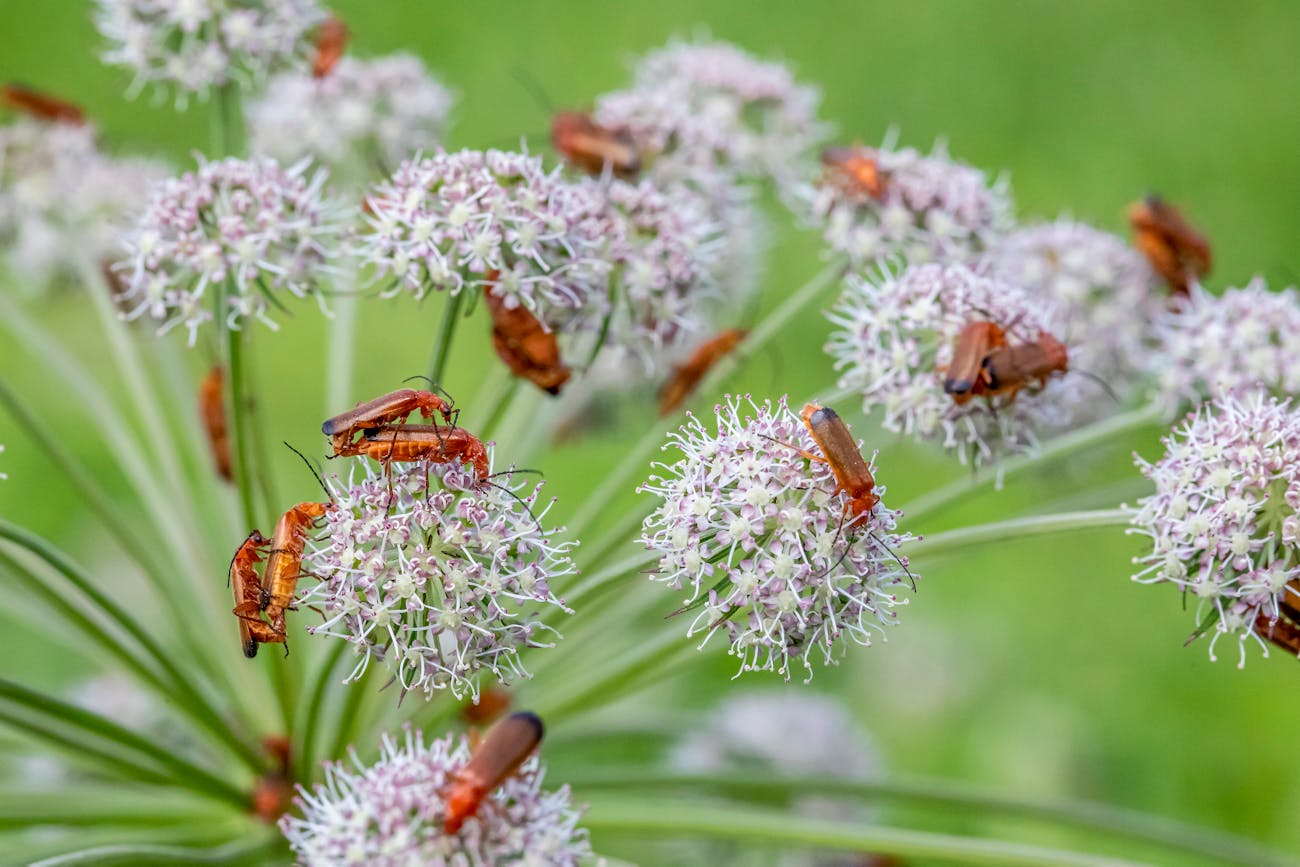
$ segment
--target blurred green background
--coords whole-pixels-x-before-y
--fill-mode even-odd
[[[1257,272],[1282,286],[1300,270],[1296,217],[1300,212],[1300,17],[1293,2],[947,2],[769,4],[667,0],[638,4],[583,2],[485,4],[351,1],[332,4],[352,28],[357,56],[411,50],[460,93],[448,146],[509,146],[523,136],[542,149],[548,114],[514,77],[518,68],[539,81],[557,105],[587,106],[598,93],[627,84],[629,59],[678,35],[709,34],[792,64],[801,79],[824,88],[824,115],[846,140],[878,141],[893,124],[903,144],[924,148],[944,136],[955,156],[993,172],[1009,171],[1022,220],[1071,215],[1123,233],[1123,207],[1149,189],[1180,203],[1217,245],[1212,287],[1239,285]],[[924,582],[887,644],[855,653],[808,688],[840,694],[877,741],[888,769],[975,782],[1015,795],[1087,798],[1235,831],[1293,851],[1300,845],[1300,786],[1289,760],[1300,701],[1296,660],[1252,652],[1242,672],[1228,644],[1212,664],[1203,645],[1181,646],[1193,623],[1173,591],[1135,586],[1127,579],[1139,542],[1112,528],[987,549],[923,566]],[[86,2],[7,0],[0,18],[0,80],[20,79],[85,105],[113,150],[162,154],[182,166],[208,143],[206,105],[180,115],[147,99],[124,102],[127,74],[100,66]],[[111,485],[119,485],[93,422],[51,389],[49,378],[11,345],[0,344],[0,371],[49,416],[50,430],[18,431],[1,417],[0,512],[48,534],[93,564],[104,536],[40,449],[42,437],[58,437]],[[1129,451],[1158,454],[1155,433],[1073,459],[910,529],[918,533],[1063,506],[1103,506],[1138,495]],[[313,309],[306,308],[272,339],[259,339],[259,373],[273,438],[313,444],[323,406],[325,328]],[[405,300],[364,304],[355,378],[357,397],[370,396],[425,368],[437,312]],[[800,401],[833,382],[828,360],[818,351],[828,328],[818,309],[809,309],[731,388]],[[623,430],[605,431],[542,459],[562,519],[654,418],[644,411],[622,413]],[[893,441],[844,406],[857,434],[881,449],[879,476],[894,507],[963,471],[937,453]],[[773,207],[773,244],[765,265],[765,303],[770,305],[818,269],[818,239]],[[43,653],[39,624],[13,625],[0,640],[4,673],[66,680],[84,673],[85,661]],[[730,662],[715,649],[711,670],[666,684],[657,702],[709,706],[723,690],[777,685],[774,677],[729,682]],[[92,314],[69,292],[33,308],[91,364],[102,351]],[[885,818],[910,824],[1067,844],[1079,837],[895,810]],[[473,394],[490,360],[477,340],[461,339],[446,387],[462,398]],[[307,498],[314,486],[289,455],[278,463],[280,491]],[[640,841],[596,841],[610,854],[636,854]],[[582,758],[557,747],[555,775]],[[195,379],[205,361],[193,353]]]

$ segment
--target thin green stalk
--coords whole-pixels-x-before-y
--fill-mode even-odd
[[[347,642],[336,640],[323,658],[313,678],[313,684],[307,699],[305,713],[300,716],[301,735],[293,741],[299,745],[297,756],[298,765],[294,777],[298,780],[310,780],[311,771],[318,762],[317,749],[322,723],[324,701],[328,688],[336,685],[335,672],[344,653],[350,646]]]
[[[243,379],[239,388],[246,402],[244,406],[247,434],[252,453],[251,457],[253,465],[252,476],[262,495],[263,512],[269,521],[281,513],[284,507],[276,492],[272,462],[268,450],[269,441],[263,425],[264,409],[258,404],[252,371],[256,368],[251,339],[244,347]]]
[[[334,308],[334,317],[330,326],[329,349],[326,358],[326,378],[325,409],[321,418],[329,418],[357,402],[351,398],[355,354],[354,347],[358,309],[358,298],[349,284],[346,291],[339,292]]]
[[[224,833],[218,833],[211,822],[155,830],[149,834],[151,839],[91,846],[30,862],[31,867],[73,867],[77,865],[132,865],[153,864],[157,865],[202,864],[255,865],[274,862],[273,854],[285,848],[283,839],[269,832],[255,835],[252,839],[243,838],[210,847],[168,845],[158,841],[173,837],[178,843],[207,841],[213,838],[238,833],[238,829],[233,827]],[[127,837],[126,833],[118,832],[114,836]]]
[[[462,289],[446,298],[434,344],[429,376],[433,383],[441,385],[446,369],[446,364],[450,354],[464,296],[466,289]]]
[[[0,701],[0,725],[17,733],[25,733],[33,740],[41,742],[84,766],[89,766],[120,780],[154,786],[172,787],[176,784],[172,777],[152,767],[145,766],[115,751],[103,748],[87,739],[83,733],[66,733],[47,719],[34,719],[9,711]]]
[[[616,563],[590,576],[578,584],[564,595],[565,604],[577,611],[594,596],[604,589],[624,578],[632,576],[657,560],[659,556],[658,552],[644,551]]]
[[[599,540],[589,546],[585,545],[578,551],[584,569],[590,569],[602,565],[623,546],[634,543],[638,537],[637,532],[641,527],[646,517],[653,509],[653,504],[647,501],[631,508],[615,523],[602,532]]]
[[[357,734],[356,724],[361,714],[361,709],[370,691],[370,667],[361,678],[346,685],[345,698],[336,722],[335,735],[329,751],[324,758],[328,760],[337,760],[344,755],[347,747],[353,743]]]
[[[186,708],[192,719],[213,734],[218,742],[226,745],[255,771],[264,763],[256,751],[232,732],[229,724],[212,704],[193,687],[190,677],[180,670],[162,648],[129,614],[110,597],[76,564],[42,538],[21,527],[0,518],[0,538],[7,539],[34,554],[66,578],[98,609],[131,636],[156,663],[171,682],[173,689],[172,697]]]
[[[481,440],[488,441],[492,439],[502,421],[513,404],[520,388],[521,381],[518,377],[511,376],[508,381],[496,396],[496,400],[491,404],[489,413],[484,421],[478,424],[478,435]]]
[[[293,657],[291,653],[288,657],[268,661],[272,670],[271,676],[273,688],[280,711],[280,726],[287,737],[294,732],[295,706],[299,697],[299,680],[296,676],[296,668],[292,663]]]
[[[923,538],[904,545],[902,551],[910,558],[929,557],[976,545],[994,543],[1020,538],[1101,527],[1127,525],[1132,515],[1124,509],[1110,509],[1070,512],[1047,515],[1040,515],[954,529]]]
[[[211,117],[212,123],[213,158],[232,156],[239,157],[244,155],[246,143],[240,88],[238,82],[230,81],[216,89],[215,103]]]
[[[939,858],[951,863],[1036,867],[1139,867],[1135,862],[1000,840],[967,837],[869,825],[841,823],[803,817],[784,810],[638,799],[602,799],[592,804],[583,819],[583,826],[595,833],[631,833],[664,837],[703,836],[734,841],[744,846],[775,844],[894,855],[910,859]]]
[[[741,346],[741,352],[724,360],[705,376],[696,391],[697,401],[713,394],[717,385],[735,369],[741,359],[752,357],[783,329],[794,316],[844,273],[844,263],[837,260],[826,267],[793,293],[754,328]],[[626,488],[629,479],[639,472],[647,472],[655,447],[664,444],[666,433],[682,415],[685,408],[672,416],[656,420],[648,425],[647,431],[580,507],[569,524],[572,534],[580,538],[595,519],[605,512],[611,500]]]
[[[1086,835],[1096,832],[1237,864],[1277,867],[1296,863],[1292,860],[1241,837],[1134,811],[1087,802],[1028,800],[992,793],[949,780],[883,778],[871,780],[853,780],[823,776],[795,778],[760,774],[689,774],[663,770],[603,768],[587,774],[570,775],[565,781],[580,791],[630,790],[639,793],[661,790],[717,790],[735,798],[762,800],[810,795],[890,800],[936,808],[942,811],[962,810],[1043,821],[1055,827],[1075,829]]]
[[[197,822],[212,816],[211,800],[183,796],[174,791],[136,790],[119,785],[61,784],[57,790],[36,790],[28,787],[0,790],[0,829],[20,829],[38,825],[51,825],[80,827],[102,825],[153,827],[180,822]]]
[[[1033,453],[1002,461],[996,469],[992,469],[980,476],[961,478],[933,490],[909,502],[902,507],[902,513],[910,524],[945,508],[1006,478],[1032,468],[1038,467],[1098,444],[1159,422],[1164,417],[1161,408],[1151,404],[1104,420],[1049,440]]]
[[[6,706],[21,708],[30,716],[42,721],[51,733],[60,729],[71,729],[91,739],[102,739],[145,759],[168,772],[174,784],[217,799],[226,801],[241,809],[246,806],[247,794],[226,780],[135,733],[101,716],[46,694],[31,690],[7,679],[0,679],[0,709]]]
[[[228,328],[224,316],[220,316],[221,326],[226,338],[226,375],[224,379],[224,399],[229,416],[228,435],[231,441],[232,471],[240,502],[245,526],[251,529],[258,527],[256,512],[253,499],[253,472],[249,444],[249,432],[246,418],[248,409],[244,392],[243,334],[242,330]],[[267,518],[275,514],[273,510]]]
[[[535,710],[544,719],[555,721],[578,712],[606,704],[628,692],[627,688],[641,675],[657,666],[668,666],[675,658],[673,651],[680,651],[683,646],[689,649],[693,647],[688,639],[675,630],[669,630],[652,639],[642,641],[638,646],[618,660],[607,670],[575,681],[579,685],[567,694],[553,695],[549,692],[543,695],[535,703]]]

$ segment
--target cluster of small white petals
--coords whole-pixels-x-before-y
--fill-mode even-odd
[[[823,183],[810,193],[813,223],[822,226],[829,248],[846,256],[858,267],[901,257],[914,264],[932,262],[947,263],[968,262],[995,243],[1013,225],[1013,208],[1007,183],[1002,178],[991,184],[982,171],[952,159],[941,142],[929,156],[910,148],[895,149],[887,144],[878,149],[862,148],[867,156],[874,159],[884,187],[880,198],[832,182]]]
[[[1151,324],[1166,306],[1153,271],[1139,252],[1117,236],[1065,218],[1053,223],[1018,229],[999,241],[980,261],[979,271],[1018,287],[1050,308],[1051,331],[1071,347],[1070,365],[1104,380],[1118,397],[1127,397],[1136,391],[1148,362]],[[1070,422],[1102,416],[1116,405],[1094,381],[1080,376],[1069,376],[1056,385],[1063,403],[1072,409]]]
[[[710,176],[729,175],[750,179],[772,176],[781,184],[796,176],[825,131],[816,116],[821,93],[815,88],[797,83],[788,66],[759,59],[725,42],[674,42],[641,58],[635,69],[632,88],[603,95],[597,102],[594,115],[599,124],[626,130],[655,156],[650,170],[657,178],[675,180],[691,178],[711,187]]]
[[[206,95],[209,89],[231,82],[255,81],[306,56],[310,48],[309,32],[324,19],[324,13],[316,0],[97,0],[96,25],[110,44],[102,59],[108,63],[128,68],[134,72],[133,92],[152,82],[174,86],[180,104],[191,94]]]
[[[582,810],[574,807],[568,785],[549,792],[542,788],[545,770],[535,756],[499,785],[475,814],[455,835],[444,832],[445,798],[454,776],[470,759],[469,739],[449,735],[426,745],[420,732],[407,729],[401,740],[383,736],[380,758],[368,767],[351,755],[352,769],[340,763],[325,764],[325,781],[309,791],[300,786],[296,804],[302,815],[286,814],[278,823],[298,862],[305,865],[365,865],[380,867],[485,865],[575,865],[592,853],[586,831],[577,827]]]
[[[22,119],[0,129],[0,244],[6,264],[21,288],[32,291],[75,274],[78,261],[94,264],[118,252],[119,234],[128,217],[143,206],[149,184],[166,176],[164,167],[144,160],[111,158],[98,150],[93,127]]]
[[[253,150],[289,163],[308,155],[330,168],[332,176],[363,179],[386,172],[419,150],[429,151],[440,143],[454,96],[414,55],[399,54],[366,60],[343,58],[326,77],[318,79],[304,72],[288,72],[271,78],[262,97],[249,105],[249,131]]]
[[[1137,458],[1139,469],[1155,484],[1155,494],[1142,499],[1132,511],[1132,532],[1151,537],[1152,552],[1134,560],[1140,569],[1133,579],[1143,583],[1171,583],[1198,602],[1198,632],[1214,632],[1210,653],[1219,637],[1232,636],[1241,642],[1240,662],[1244,665],[1246,640],[1252,636],[1264,646],[1255,632],[1257,618],[1277,619],[1279,600],[1300,608],[1300,592],[1286,584],[1300,576],[1300,416],[1287,402],[1257,394],[1242,399],[1226,397],[1204,404],[1164,441],[1165,453],[1155,464]]]
[[[309,545],[303,568],[320,580],[301,592],[301,604],[320,608],[326,620],[308,631],[348,641],[363,655],[353,676],[359,676],[373,660],[379,660],[399,682],[402,691],[417,690],[428,696],[447,688],[458,698],[477,697],[482,673],[489,672],[504,684],[527,675],[519,659],[519,648],[552,646],[545,637],[555,633],[538,620],[541,609],[567,609],[549,590],[552,579],[575,572],[568,554],[574,543],[554,541],[557,530],[545,531],[529,509],[536,500],[538,488],[519,500],[506,475],[483,483],[469,469],[446,464],[393,464],[391,486],[370,461],[356,461],[347,483],[332,476],[326,480],[337,508],[328,511],[322,539]],[[357,480],[356,464],[365,468]]]
[[[545,172],[539,157],[516,153],[465,150],[405,161],[392,178],[380,184],[367,199],[370,229],[361,240],[361,255],[377,272],[418,297],[433,289],[457,293],[469,286],[485,284],[491,271],[497,274],[495,292],[527,307],[551,328],[589,319],[606,303],[609,265],[605,258],[608,222],[603,196],[590,185],[567,181],[556,172]]]
[[[898,277],[882,271],[875,283],[850,275],[845,291],[830,317],[837,327],[825,348],[842,372],[838,387],[861,393],[865,412],[882,409],[884,428],[926,440],[940,439],[944,448],[955,450],[962,462],[991,463],[1002,453],[1031,450],[1037,444],[1036,430],[1061,423],[1068,409],[1056,396],[1057,377],[1040,391],[1022,390],[1013,401],[977,397],[960,406],[943,389],[944,374],[939,370],[951,361],[955,337],[970,322],[988,320],[1004,328],[1009,345],[1031,341],[1050,323],[1048,308],[1011,285],[981,275],[963,265],[910,265]]]
[[[611,220],[609,258],[615,267],[620,294],[613,302],[609,343],[641,356],[648,365],[661,358],[664,349],[696,339],[708,326],[709,306],[718,300],[716,276],[722,229],[712,220],[703,198],[680,185],[663,189],[649,181],[637,183],[588,181],[596,194],[605,196]]]
[[[1189,298],[1171,300],[1172,308],[1156,320],[1156,349],[1150,354],[1151,370],[1156,382],[1156,398],[1172,415],[1179,407],[1199,404],[1202,400],[1227,395],[1241,396],[1256,390],[1271,392],[1279,396],[1300,393],[1300,294],[1292,287],[1279,292],[1270,291],[1263,278],[1256,278],[1243,288],[1230,288],[1218,297],[1193,284]]]
[[[834,664],[842,653],[844,637],[864,646],[898,619],[892,609],[903,602],[896,593],[912,581],[896,550],[910,536],[894,533],[898,513],[878,504],[870,514],[844,529],[846,498],[828,465],[808,459],[789,446],[820,453],[802,420],[782,401],[775,406],[734,398],[715,408],[716,431],[692,415],[666,446],[683,455],[675,464],[657,464],[663,475],[653,476],[640,490],[659,495],[664,501],[645,521],[641,541],[661,557],[654,579],[676,590],[687,589],[688,636],[726,634],[733,654],[741,659],[740,671],[774,671],[789,679],[791,663],[802,664],[811,680],[818,650],[824,664]]]
[[[198,170],[154,184],[142,214],[123,240],[129,256],[115,267],[126,287],[122,299],[132,318],[145,315],[161,322],[159,333],[184,323],[193,345],[198,327],[214,318],[211,293],[224,293],[222,309],[229,327],[238,328],[250,316],[274,328],[267,306],[283,304],[274,294],[284,291],[301,298],[313,293],[328,260],[338,255],[344,214],[322,195],[324,172],[308,175],[306,162],[286,169],[267,157],[247,161],[231,158],[216,162],[201,162]]]

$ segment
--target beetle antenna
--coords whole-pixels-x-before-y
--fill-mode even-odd
[[[1121,403],[1120,399],[1116,393],[1104,379],[1086,370],[1078,368],[1071,368],[1072,371],[1080,374],[1093,381],[1100,386],[1113,401],[1117,404]]]
[[[511,67],[511,75],[543,109],[548,115],[555,113],[554,106],[545,90],[535,76],[519,65]]]
[[[282,441],[284,445],[300,457],[312,473],[314,479],[317,480],[321,488],[326,494],[328,499],[333,502],[333,496],[324,483],[320,470],[310,462],[308,458],[300,451],[286,441]]]

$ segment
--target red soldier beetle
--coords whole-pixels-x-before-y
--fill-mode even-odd
[[[1051,375],[1069,373],[1067,349],[1063,343],[1046,331],[1040,331],[1036,340],[1021,344],[997,347],[984,358],[982,367],[984,386],[976,391],[990,396],[1005,395],[1008,402],[1014,399],[1019,390],[1031,384],[1042,388]]]
[[[294,794],[294,788],[291,777],[291,744],[288,738],[276,735],[263,738],[262,747],[271,757],[274,763],[272,770],[256,781],[252,795],[251,812],[267,824],[275,824],[290,808]]]
[[[1212,253],[1208,239],[1188,223],[1179,210],[1156,195],[1148,195],[1145,199],[1131,206],[1128,212],[1130,224],[1135,234],[1135,247],[1144,254],[1153,269],[1167,282],[1172,296],[1189,296],[1192,281],[1209,274],[1212,264]]]
[[[11,82],[0,86],[0,101],[9,108],[22,112],[37,119],[53,123],[62,123],[79,126],[87,122],[82,110],[74,104],[41,92],[17,82]]]
[[[255,658],[260,643],[285,643],[284,634],[277,634],[261,617],[262,610],[266,607],[268,599],[256,570],[256,564],[263,561],[262,552],[272,544],[255,528],[237,550],[232,560],[229,571],[228,585],[232,587],[235,605],[233,612],[238,619],[240,640],[244,655],[249,658]]]
[[[987,381],[987,373],[984,369],[985,359],[997,348],[1006,346],[1005,331],[997,324],[986,320],[977,320],[964,326],[954,341],[952,359],[947,365],[939,367],[945,376],[943,386],[945,393],[951,395],[957,404],[963,404],[979,393],[980,386]]]
[[[481,691],[477,699],[467,703],[462,707],[461,716],[464,721],[473,725],[485,725],[496,719],[510,707],[511,701],[511,693],[507,689],[500,687],[489,687]]]
[[[322,425],[322,432],[330,437],[335,455],[340,455],[352,445],[354,436],[359,431],[365,433],[382,428],[394,422],[405,421],[416,410],[427,421],[432,422],[435,414],[439,414],[450,425],[454,425],[457,417],[454,402],[448,394],[445,398],[429,391],[404,388],[358,404],[354,409],[326,420]]]
[[[608,169],[614,176],[624,180],[633,178],[641,171],[642,161],[635,139],[625,130],[605,126],[598,123],[587,113],[575,111],[561,111],[554,115],[551,127],[551,138],[553,146],[569,164],[590,175],[600,176]]]
[[[277,522],[272,538],[270,552],[263,577],[262,588],[267,600],[265,611],[271,630],[283,640],[286,633],[286,611],[294,609],[292,604],[298,580],[302,575],[302,562],[307,535],[314,527],[317,520],[334,507],[332,503],[302,502],[287,510]]]
[[[233,481],[231,453],[223,394],[223,368],[219,365],[214,365],[200,383],[199,396],[200,414],[209,443],[217,474],[227,482]]]
[[[1262,611],[1256,618],[1255,627],[1256,634],[1296,656],[1300,657],[1300,627],[1285,617],[1271,619]]]
[[[500,272],[490,271],[483,289],[487,308],[492,320],[492,338],[495,351],[515,376],[527,379],[549,394],[558,395],[561,388],[571,377],[571,370],[562,362],[556,335],[545,328],[535,315],[521,304],[513,307],[508,306],[505,299],[492,291]]]
[[[343,55],[349,39],[349,28],[336,16],[332,14],[318,28],[316,39],[316,52],[313,62],[312,73],[314,78],[319,79],[325,78],[332,72]]]
[[[885,195],[885,184],[877,161],[868,150],[860,145],[849,147],[830,147],[823,149],[821,156],[826,181],[851,196],[859,197],[866,196],[879,200]]]
[[[544,727],[539,717],[529,712],[516,712],[495,725],[473,752],[469,761],[451,776],[445,798],[444,832],[449,835],[458,833],[468,819],[475,816],[492,791],[518,770],[539,745],[544,733]]]
[[[397,424],[366,432],[361,440],[339,452],[339,456],[365,456],[383,464],[427,461],[435,463],[450,463],[469,464],[480,481],[490,478],[490,464],[486,446],[475,436],[463,428],[449,425],[418,425]]]
[[[675,367],[672,375],[659,390],[659,416],[664,417],[679,409],[696,389],[703,378],[720,360],[733,351],[748,335],[748,329],[727,329],[698,346],[685,362]]]

